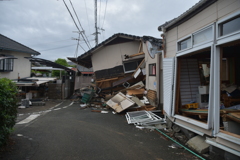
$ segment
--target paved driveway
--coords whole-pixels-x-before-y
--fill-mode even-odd
[[[154,131],[150,132],[149,130],[139,130],[132,125],[128,125],[124,115],[117,115],[110,113],[103,113],[91,112],[91,108],[80,109],[79,104],[74,104],[69,101],[64,101],[61,105],[41,113],[25,123],[20,123],[22,120],[15,125],[15,130],[11,137],[14,143],[11,146],[11,152],[7,152],[1,155],[0,159],[25,160],[89,160],[167,160],[171,160],[197,159],[184,149],[176,149],[168,147],[174,143],[167,140]]]

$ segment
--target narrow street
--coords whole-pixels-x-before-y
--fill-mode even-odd
[[[7,152],[0,156],[0,159],[13,160],[94,160],[136,160],[171,160],[179,159],[177,160],[198,159],[184,149],[168,147],[173,144],[173,142],[164,138],[155,131],[143,130],[139,130],[132,125],[128,125],[124,115],[115,115],[110,112],[105,114],[101,113],[91,112],[91,108],[81,109],[78,104],[74,104],[69,101],[65,101],[54,108],[41,112],[36,116],[30,120],[18,119],[18,123],[15,125],[15,129],[11,137],[14,142],[11,147],[11,151]]]

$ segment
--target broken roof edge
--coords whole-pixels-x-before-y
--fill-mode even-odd
[[[99,44],[86,52],[79,56],[78,59],[81,59],[91,55],[94,52],[102,47],[106,45],[112,41],[117,38],[122,38],[134,40],[139,40],[140,42],[141,38],[140,36],[131,35],[122,33],[116,33]]]
[[[166,29],[166,30],[170,30],[175,27],[183,23],[188,20],[194,16],[199,13],[206,8],[217,1],[219,0],[200,0],[199,2],[194,5],[189,9],[176,18],[175,18],[171,20],[166,22],[158,27],[158,31],[162,31]]]
[[[157,38],[149,36],[143,36],[142,39],[144,43],[147,41],[148,41],[155,45],[159,47],[162,47],[162,44],[163,42],[161,38]]]

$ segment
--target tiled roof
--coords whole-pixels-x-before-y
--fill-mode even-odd
[[[173,19],[167,22],[166,22],[158,27],[158,30],[161,31],[162,31],[162,27],[164,27],[166,29],[170,29],[174,27],[175,26],[179,25],[183,23],[206,8],[217,1],[219,0],[201,0],[185,12],[176,18]]]
[[[92,53],[93,53],[99,49],[107,45],[110,45],[124,42],[133,41],[139,41],[143,40],[144,41],[148,40],[155,44],[156,42],[161,43],[162,41],[162,39],[158,39],[153,37],[147,36],[143,36],[143,37],[132,35],[122,33],[119,33],[115,34],[99,44],[86,52],[78,57],[79,58],[75,58],[67,57],[67,58],[75,63],[77,63],[88,68],[91,68],[92,66],[91,57]]]
[[[86,56],[91,53],[106,45],[111,43],[114,39],[119,38],[121,38],[133,40],[139,40],[140,42],[141,38],[141,37],[133,35],[126,34],[122,33],[119,33],[115,34],[99,44],[86,52],[77,58],[80,58],[81,60],[81,58]]]
[[[35,55],[40,55],[40,53],[28,47],[13,40],[1,34],[0,35],[0,50],[5,50],[14,51],[27,53]]]

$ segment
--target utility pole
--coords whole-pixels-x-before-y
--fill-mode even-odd
[[[98,34],[97,21],[97,0],[95,0],[95,39],[96,47],[98,44]]]

